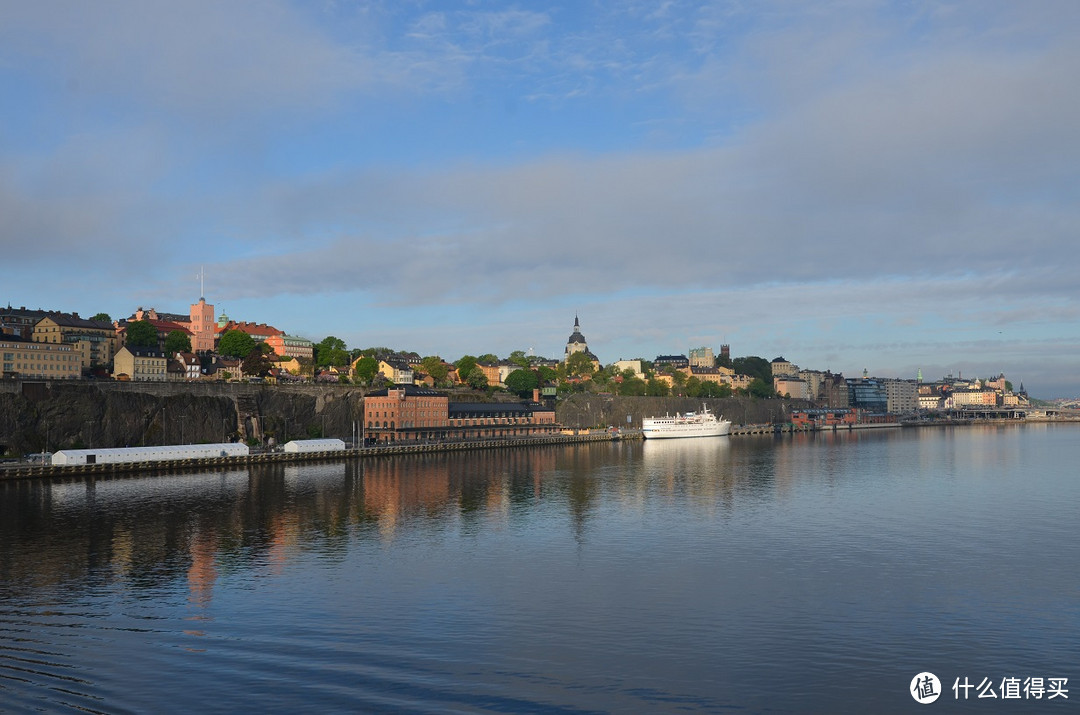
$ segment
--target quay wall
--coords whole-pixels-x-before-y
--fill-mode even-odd
[[[144,446],[274,438],[280,443],[296,438],[334,437],[351,440],[354,424],[362,422],[364,389],[358,386],[329,384],[280,385],[206,382],[124,382],[104,381],[0,381],[0,454],[20,455],[69,448]],[[556,420],[567,427],[582,428],[605,426],[627,427],[626,416],[631,415],[630,428],[640,427],[642,416],[699,410],[703,403],[737,424],[788,422],[791,411],[805,406],[804,402],[788,400],[758,400],[742,397],[700,400],[683,398],[605,396],[585,393],[571,395],[556,404]],[[478,394],[451,394],[451,401],[479,401],[492,399]],[[498,398],[513,399],[511,395],[497,394]]]
[[[0,468],[0,480],[24,479],[49,477],[53,478],[132,473],[156,473],[229,468],[242,468],[254,465],[323,462],[350,459],[387,457],[411,454],[534,447],[538,446],[617,441],[624,437],[603,433],[584,433],[576,435],[554,435],[513,439],[481,440],[432,444],[405,444],[305,453],[268,452],[234,456],[184,459],[179,460],[71,465],[25,464]],[[629,435],[628,439],[640,439],[640,435]]]

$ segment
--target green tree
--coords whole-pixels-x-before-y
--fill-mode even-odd
[[[104,312],[100,312],[90,317],[90,320],[104,322],[112,323],[113,321],[110,315]]]
[[[574,352],[566,361],[566,370],[568,377],[580,377],[586,375],[591,375],[593,371],[593,363],[591,358],[584,352]]]
[[[364,383],[370,383],[378,371],[378,362],[374,357],[366,355],[357,360],[354,370],[355,376]]]
[[[156,328],[149,322],[145,320],[140,320],[127,323],[126,330],[125,344],[134,347],[140,347],[153,348],[158,346],[158,336]]]
[[[536,374],[531,370],[523,368],[515,370],[508,374],[504,381],[508,390],[524,398],[532,396],[532,391],[539,386],[539,383]]]
[[[700,379],[696,377],[689,377],[685,382],[683,388],[683,394],[688,397],[698,397],[700,394],[702,383]]]
[[[487,378],[481,370],[474,369],[469,373],[466,381],[468,385],[474,389],[481,390],[488,388],[488,382]]]
[[[487,353],[489,354],[484,354],[476,358],[476,362],[483,364],[495,364],[499,362],[499,358],[495,354]]]
[[[651,396],[666,396],[670,394],[670,389],[665,382],[655,379],[649,379],[646,384],[646,395]]]
[[[218,343],[218,353],[221,355],[238,358],[246,357],[250,352],[256,348],[255,340],[247,333],[238,329],[234,329],[228,331],[222,335]]]
[[[514,350],[508,358],[509,361],[523,368],[529,367],[529,361],[524,351],[520,350]]]
[[[422,358],[421,362],[424,372],[434,380],[436,385],[444,385],[447,381],[449,370],[447,366],[439,356],[430,356]]]
[[[464,355],[454,363],[458,373],[458,378],[462,383],[467,383],[469,377],[476,368],[477,360],[474,356],[468,355]]]
[[[618,390],[618,394],[625,396],[644,396],[647,392],[647,385],[645,381],[635,376],[623,380]]]
[[[731,396],[732,392],[731,387],[726,384],[707,381],[703,381],[699,390],[698,397],[714,397],[718,398]]]
[[[165,339],[164,348],[167,355],[173,355],[178,352],[191,352],[191,344],[189,334],[185,331],[177,329],[170,332]]]
[[[348,364],[350,360],[350,356],[344,341],[334,336],[328,336],[314,346],[315,358],[316,366],[323,367],[335,366],[340,367]]]
[[[761,398],[770,398],[775,396],[775,392],[772,386],[759,378],[754,378],[748,386],[747,391],[751,396]]]
[[[772,375],[771,363],[763,358],[756,356],[747,356],[734,359],[733,364],[733,368],[737,373],[749,376],[753,378],[757,378],[771,385],[773,376]]]
[[[557,380],[557,372],[552,368],[545,366],[539,366],[536,370],[539,380],[542,384],[554,382]]]

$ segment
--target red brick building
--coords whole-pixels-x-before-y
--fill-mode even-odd
[[[446,395],[428,388],[406,385],[369,393],[364,399],[365,441],[379,443],[474,439],[492,439],[553,434],[558,431],[554,410],[535,401],[527,403],[450,403]]]

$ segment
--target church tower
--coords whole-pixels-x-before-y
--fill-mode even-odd
[[[577,352],[589,352],[587,345],[586,340],[580,331],[579,316],[575,315],[574,329],[568,340],[565,350],[564,361],[568,359],[573,354]]]

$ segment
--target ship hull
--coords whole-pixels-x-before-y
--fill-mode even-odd
[[[645,439],[664,439],[724,436],[730,434],[731,422],[723,419],[715,419],[701,423],[679,423],[667,418],[644,418],[642,431]]]

